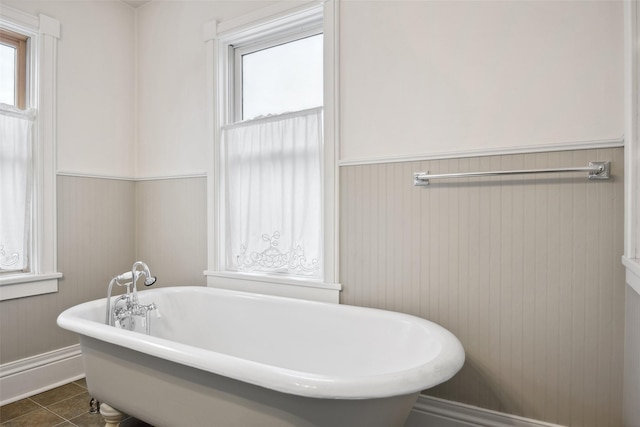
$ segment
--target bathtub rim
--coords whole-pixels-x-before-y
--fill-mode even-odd
[[[427,363],[392,372],[375,375],[350,376],[317,374],[279,367],[161,338],[115,328],[96,321],[88,320],[77,316],[89,310],[103,314],[106,297],[80,304],[67,309],[58,316],[57,322],[60,327],[88,337],[219,375],[285,393],[314,398],[343,399],[356,400],[388,397],[419,392],[449,380],[461,369],[465,359],[464,350],[460,342],[451,332],[434,322],[403,313],[364,307],[340,305],[336,304],[199,286],[180,286],[143,290],[140,294],[168,293],[189,291],[213,293],[233,297],[273,300],[283,300],[293,303],[336,307],[340,310],[351,310],[363,312],[378,311],[385,315],[429,325],[430,332],[443,344],[440,353]]]

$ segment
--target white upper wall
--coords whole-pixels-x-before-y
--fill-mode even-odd
[[[364,1],[340,0],[341,160],[347,161],[585,141],[617,139],[623,135],[623,10],[621,1]],[[206,98],[205,51],[202,25],[212,20],[223,21],[273,3],[266,1],[154,1],[134,10],[118,0],[57,1],[0,0],[4,4],[33,14],[44,13],[62,22],[62,36],[59,43],[58,95],[58,167],[59,171],[100,175],[149,177],[201,173],[206,171],[211,142],[205,114]]]
[[[623,7],[620,1],[347,1],[341,3],[340,27],[341,71],[341,159],[345,161],[469,151],[473,150],[613,139],[621,139],[624,130],[623,77]]]
[[[121,176],[132,176],[134,172],[134,161],[132,154],[135,132],[135,85],[134,60],[135,14],[132,8],[119,1],[49,1],[1,0],[2,4],[36,15],[41,13],[59,20],[61,24],[61,37],[58,44],[57,166],[59,171],[96,175]]]
[[[341,161],[475,151],[479,149],[517,148],[538,145],[620,139],[623,135],[623,9],[620,1],[364,1],[340,0]],[[221,21],[267,4],[263,2],[151,2],[138,10],[138,77],[139,151],[138,175],[149,176],[196,173],[207,171],[210,140],[206,126],[203,23],[215,19]]]
[[[198,173],[206,171],[209,139],[205,114],[205,54],[203,36],[203,24],[213,19],[224,20],[270,5],[271,1],[165,1],[153,2],[135,9],[118,0],[85,0],[81,1],[49,0],[0,0],[1,4],[35,15],[42,13],[61,21],[62,33],[58,46],[58,87],[57,160],[58,172],[121,177],[140,177]]]
[[[211,139],[206,112],[207,99],[205,65],[205,45],[203,31],[204,24],[212,20],[223,21],[269,5],[268,1],[196,1],[153,1],[138,9],[138,142],[137,149],[138,163],[137,176],[142,177],[168,176],[203,173],[208,169],[208,157],[211,152]]]

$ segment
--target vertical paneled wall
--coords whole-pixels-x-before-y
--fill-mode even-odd
[[[111,277],[117,272],[126,271],[133,258],[134,213],[132,207],[135,183],[129,181],[59,176],[57,180],[58,270],[64,274],[57,293],[0,302],[0,364],[43,353],[77,343],[77,336],[58,327],[56,323],[57,316],[65,309],[80,303],[104,297]]]
[[[351,166],[341,167],[340,250],[340,272],[343,303],[381,308],[405,312],[438,322],[458,336],[465,348],[467,357],[463,370],[449,382],[426,392],[431,395],[526,417],[571,426],[615,427],[621,425],[625,279],[620,260],[623,250],[623,149],[618,148]],[[612,160],[612,180],[589,182],[585,173],[435,180],[427,188],[413,187],[413,171],[428,171],[435,173],[584,166],[597,160]]]
[[[640,398],[640,295],[634,291],[631,287],[627,286],[626,297],[626,307],[625,352],[625,383],[624,394],[625,398],[624,407],[624,427],[632,427],[638,424],[640,417],[640,405],[637,403]]]
[[[207,285],[203,272],[207,269],[207,215],[206,177],[167,179],[140,181],[136,186],[136,227],[135,252],[138,258],[147,262],[152,272],[158,279],[157,286],[197,285]]]
[[[83,302],[105,297],[109,281],[114,275],[128,270],[136,259],[148,261],[154,275],[158,276],[158,286],[179,285],[205,285],[203,272],[206,268],[206,178],[170,179],[137,182],[129,180],[107,179],[59,175],[57,193],[58,270],[65,276],[59,281],[59,292],[50,294],[0,302],[0,364],[14,361],[78,343],[77,336],[58,327],[55,319],[64,309]]]

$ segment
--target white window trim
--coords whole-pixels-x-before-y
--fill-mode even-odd
[[[326,301],[338,303],[341,286],[338,281],[338,170],[337,166],[338,144],[338,11],[337,0],[328,0],[323,2],[317,1],[294,5],[290,2],[278,3],[241,17],[220,23],[213,21],[204,25],[204,40],[206,45],[207,83],[209,128],[213,146],[209,158],[208,185],[208,268],[205,272],[208,286],[285,296]],[[231,42],[240,43],[268,30],[284,35],[287,31],[292,30],[290,17],[295,16],[296,22],[295,29],[307,21],[312,25],[320,13],[322,17],[324,40],[324,173],[323,215],[324,243],[324,281],[225,271],[223,262],[224,248],[223,236],[224,218],[220,217],[223,196],[221,179],[220,134],[221,126],[228,123],[231,116],[229,97],[233,90],[227,85],[227,75],[230,71],[228,53]]]
[[[629,1],[624,3],[625,11],[625,144],[625,245],[622,261],[626,269],[626,283],[640,295],[640,138],[640,82],[640,9],[636,2]]]
[[[63,275],[57,271],[56,206],[56,86],[57,42],[60,37],[60,22],[45,15],[34,16],[9,7],[3,6],[0,10],[0,22],[2,26],[30,37],[29,62],[29,83],[28,93],[29,105],[37,109],[36,129],[34,133],[35,142],[34,159],[34,211],[32,228],[33,242],[31,268],[30,273],[0,275],[0,301],[55,292],[58,290],[58,279]]]

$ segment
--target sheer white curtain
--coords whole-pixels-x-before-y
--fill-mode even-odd
[[[0,104],[0,271],[25,270],[28,266],[29,243],[31,215],[31,189],[32,185],[31,172],[31,150],[34,118],[33,110],[22,111],[6,104]]]
[[[226,257],[227,269],[236,271],[280,273],[318,278],[322,278],[322,156],[322,107],[298,112],[256,119],[227,126],[221,130],[225,162],[226,206]]]

